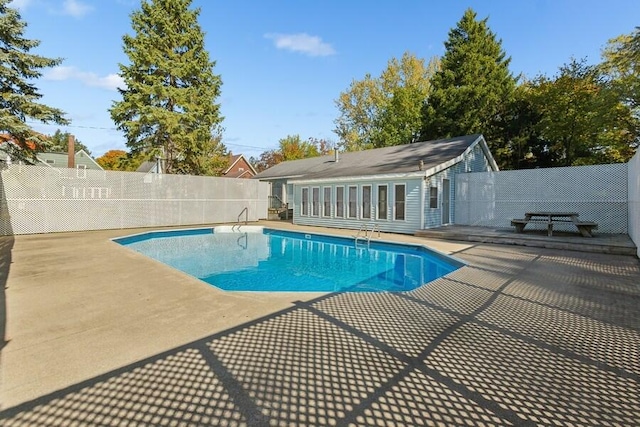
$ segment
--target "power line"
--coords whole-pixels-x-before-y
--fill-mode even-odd
[[[119,129],[112,127],[87,126],[79,125],[61,125],[45,123],[29,121],[26,121],[27,124],[33,125],[53,127],[60,128],[83,129],[104,130],[114,131],[118,131]],[[267,151],[275,148],[253,146],[251,145],[239,144],[231,142],[222,142],[227,146],[231,146],[245,148]]]

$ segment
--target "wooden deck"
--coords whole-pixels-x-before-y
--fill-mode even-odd
[[[578,233],[555,231],[552,236],[547,236],[547,230],[529,230],[525,233],[518,233],[512,228],[504,228],[469,226],[450,225],[446,226],[416,231],[414,236],[448,240],[489,243],[559,249],[587,252],[629,255],[636,256],[637,248],[627,234],[613,234],[597,233],[591,238],[585,238]]]

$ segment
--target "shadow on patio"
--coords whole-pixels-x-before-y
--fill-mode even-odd
[[[551,425],[631,425],[637,423],[640,412],[640,264],[636,258],[524,248],[509,248],[480,244],[455,254],[472,265],[407,294],[333,294],[308,302],[298,302],[294,307],[188,344],[1,412],[2,426],[35,425],[335,425]]]

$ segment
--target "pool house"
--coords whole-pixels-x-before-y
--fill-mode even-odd
[[[271,207],[283,206],[291,210],[294,224],[352,229],[373,228],[387,232],[412,234],[417,230],[435,227],[452,223],[454,218],[455,186],[456,175],[461,173],[497,171],[498,167],[483,136],[477,134],[464,136],[354,152],[336,153],[332,155],[282,162],[258,174],[253,178],[270,183]]]

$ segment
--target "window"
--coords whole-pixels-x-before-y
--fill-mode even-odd
[[[86,169],[87,169],[86,165],[80,164],[81,165],[77,165],[77,169],[76,176],[79,178],[86,178]]]
[[[371,185],[366,185],[361,187],[362,195],[362,218],[367,219],[371,218]]]
[[[394,218],[397,220],[405,220],[405,184],[395,184],[395,205],[394,203],[395,210],[395,214]]]
[[[309,215],[309,189],[307,188],[302,188],[302,193],[301,208],[302,210],[301,215]]]
[[[331,202],[332,204],[331,198],[332,188],[330,187],[324,187],[323,190],[323,216],[328,217],[332,216],[331,215]]]
[[[387,219],[388,199],[388,185],[379,185],[378,188],[378,206],[377,213],[378,219]]]
[[[319,202],[319,189],[318,187],[314,187],[313,189],[312,187],[312,216],[319,216],[319,207],[320,209]]]
[[[349,218],[357,218],[357,187],[355,186],[350,186],[348,189],[348,212],[347,214]]]
[[[344,217],[344,187],[336,187],[336,209],[335,216],[340,218]]]
[[[429,208],[437,208],[438,206],[438,188],[434,186],[430,188]]]
[[[48,164],[55,164],[55,160],[49,159],[47,159],[46,162]]]

